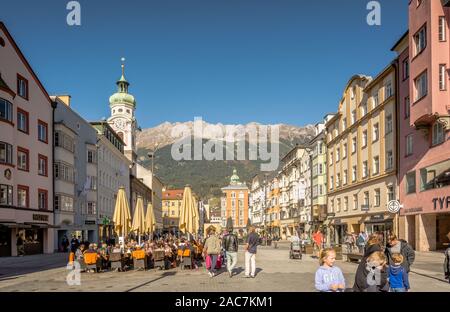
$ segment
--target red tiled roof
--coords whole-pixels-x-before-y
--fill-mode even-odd
[[[177,190],[167,190],[163,192],[163,200],[182,200],[184,191],[184,189],[179,189]]]

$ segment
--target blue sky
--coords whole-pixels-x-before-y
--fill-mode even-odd
[[[116,89],[115,81],[120,77],[120,57],[126,57],[126,77],[131,84],[130,91],[137,99],[137,116],[140,126],[144,128],[155,126],[165,121],[192,121],[196,115],[209,122],[236,123],[258,122],[303,125],[320,121],[326,112],[335,112],[344,87],[350,77],[355,74],[377,75],[396,55],[389,50],[407,29],[408,0],[381,0],[382,25],[370,27],[366,22],[368,0],[325,0],[317,1],[293,0],[81,0],[81,27],[70,27],[66,24],[67,0],[13,1],[1,0],[0,20],[4,22],[50,94],[71,94],[73,107],[88,120],[96,120],[109,115],[108,98]]]

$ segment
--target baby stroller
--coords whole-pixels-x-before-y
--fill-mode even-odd
[[[290,259],[302,259],[302,256],[301,245],[300,241],[292,241],[290,247]]]

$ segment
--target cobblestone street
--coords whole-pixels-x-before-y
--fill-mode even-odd
[[[65,269],[66,254],[59,254],[0,259],[0,292],[14,292],[29,291],[36,292],[59,291],[113,291],[158,292],[175,291],[198,292],[210,291],[215,292],[226,292],[230,291],[242,292],[259,291],[282,292],[314,292],[314,274],[318,266],[318,261],[305,254],[302,260],[289,260],[287,243],[282,243],[278,249],[271,247],[260,247],[257,256],[257,277],[253,279],[244,279],[244,253],[240,251],[237,268],[238,274],[230,279],[224,268],[218,276],[211,278],[207,275],[204,267],[194,270],[182,271],[178,269],[163,271],[158,270],[140,271],[93,273],[81,273],[81,286],[67,286],[66,277],[69,271]],[[416,262],[412,269],[410,279],[413,291],[439,291],[450,292],[450,284],[444,280],[442,271],[443,255],[438,253],[418,253]],[[354,275],[357,265],[341,261],[335,262],[343,271],[348,287],[353,285]]]

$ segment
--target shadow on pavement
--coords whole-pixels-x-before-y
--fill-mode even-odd
[[[145,286],[152,283],[165,278],[168,277],[176,275],[176,272],[164,272],[161,276],[155,279],[149,281],[140,285],[136,286],[125,291],[125,292],[129,292],[133,291],[137,289]]]

